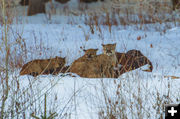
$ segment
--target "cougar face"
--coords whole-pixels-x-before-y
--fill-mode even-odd
[[[88,59],[95,57],[98,50],[99,49],[89,49],[87,50],[82,50],[86,53],[85,54],[84,56]]]
[[[108,44],[106,45],[102,44],[103,48],[104,55],[105,54],[109,56],[111,56],[115,54],[116,44],[117,43],[113,44]]]

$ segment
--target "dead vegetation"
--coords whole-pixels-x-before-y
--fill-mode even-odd
[[[20,75],[31,75],[36,77],[37,76],[41,74],[55,74],[57,72],[56,69],[62,69],[64,67],[65,63],[66,63],[65,58],[58,57],[56,56],[55,58],[47,59],[41,60],[43,59],[37,59],[29,62],[25,64],[24,64],[20,72]]]
[[[76,90],[76,87],[71,87],[74,91],[72,95],[68,98],[68,102],[64,105],[60,104],[57,105],[56,101],[59,100],[56,95],[54,98],[51,94],[53,89],[57,84],[58,80],[57,82],[53,82],[53,77],[52,81],[42,87],[39,87],[43,81],[47,81],[45,78],[42,82],[39,78],[33,78],[31,77],[27,79],[28,85],[22,88],[22,85],[26,85],[26,83],[21,83],[22,81],[21,77],[16,73],[27,61],[41,57],[43,54],[47,58],[49,57],[48,50],[50,53],[50,50],[41,44],[36,43],[31,46],[30,50],[27,48],[26,39],[23,38],[21,33],[17,31],[12,31],[16,40],[14,42],[10,42],[9,33],[11,30],[12,19],[14,15],[8,10],[1,6],[1,10],[5,10],[0,16],[1,29],[0,31],[3,37],[1,37],[0,51],[1,53],[0,58],[2,62],[0,62],[0,77],[1,81],[0,86],[0,92],[1,114],[0,112],[1,119],[12,118],[28,118],[30,113],[35,117],[44,116],[43,112],[44,113],[49,113],[46,115],[53,115],[56,111],[58,114],[57,118],[66,119],[72,117],[73,113],[77,111],[77,106],[76,102],[78,98],[83,96],[80,92],[85,89],[81,88]],[[179,102],[180,93],[179,95],[178,91],[176,94],[172,93],[173,87],[171,84],[171,78],[175,80],[180,77],[172,76],[166,76],[162,78],[167,78],[167,80],[155,79],[161,81],[163,85],[165,81],[169,81],[165,87],[165,94],[161,93],[163,92],[156,87],[156,83],[153,84],[154,91],[149,91],[150,83],[142,84],[141,76],[137,75],[132,76],[135,81],[132,81],[132,78],[119,78],[121,80],[114,80],[114,82],[111,86],[110,83],[106,84],[103,82],[101,83],[102,89],[98,91],[103,94],[104,105],[98,104],[100,105],[95,105],[99,108],[92,108],[97,109],[97,113],[100,119],[108,119],[129,118],[127,114],[130,114],[132,118],[158,118],[162,119],[164,114],[164,104],[175,103]],[[93,14],[87,14],[87,18],[84,23],[88,25],[92,32],[84,31],[85,35],[90,36],[95,32],[99,32],[101,36],[103,35],[101,24],[109,27],[108,29],[111,33],[113,25],[114,26],[122,25],[126,26],[134,24],[138,26],[140,24],[143,26],[148,23],[160,23],[162,24],[172,20],[173,18],[168,18],[167,16],[163,15],[158,16],[157,12],[161,13],[163,10],[159,11],[152,6],[152,8],[147,7],[149,11],[148,15],[143,15],[143,8],[141,11],[134,15],[131,10],[127,9],[130,7],[125,7],[124,11],[118,8],[114,8],[113,13],[106,11],[105,15]],[[143,54],[143,57],[139,58],[139,62],[134,64],[144,65],[150,63]],[[68,71],[70,66],[66,66],[62,69],[58,68],[55,73],[63,72],[63,73]],[[43,97],[47,92],[47,100],[53,103],[48,107],[43,105],[47,104]],[[165,32],[170,26],[166,25],[162,31]],[[110,88],[115,87],[115,93],[106,88]],[[135,55],[131,54],[134,59],[140,56],[135,53]],[[34,41],[41,40],[36,38],[37,37],[34,33]],[[93,95],[92,99],[94,100],[97,99],[97,95]],[[122,59],[119,63],[127,64]],[[171,8],[168,3],[167,9],[171,11],[169,8]],[[151,112],[155,112],[155,115],[151,115]],[[126,71],[129,71],[129,67],[128,65]],[[120,56],[124,57],[124,52]],[[121,16],[122,11],[125,15]],[[173,22],[177,23],[178,21],[174,20]],[[88,36],[86,41],[90,40]],[[94,103],[92,100],[91,107]],[[151,77],[153,81],[155,77]],[[50,110],[46,111],[46,107]],[[74,85],[77,85],[76,82],[74,82]],[[138,83],[138,86],[133,85]],[[147,95],[151,98],[146,98]],[[162,30],[157,29],[158,32]],[[126,60],[130,58],[125,57]],[[163,5],[159,7],[165,7]],[[5,16],[8,18],[5,20]],[[91,105],[87,105],[88,108]],[[131,75],[129,72],[129,77]],[[97,90],[97,87],[94,88]],[[61,103],[65,102],[60,101]],[[138,38],[139,40],[142,38]],[[121,59],[121,57],[117,58]],[[137,66],[133,66],[136,68]]]

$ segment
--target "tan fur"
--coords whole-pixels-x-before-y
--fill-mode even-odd
[[[109,78],[114,77],[113,74],[113,68],[116,64],[116,57],[115,52],[116,44],[106,44],[108,45],[103,45],[103,48],[104,54],[98,55],[94,57],[87,60],[87,57],[86,60],[79,60],[79,59],[74,62],[71,67],[70,72],[75,73],[82,77],[93,78],[102,78],[107,77]]]
[[[116,43],[114,44],[101,45],[103,46],[103,53],[108,56],[109,56],[110,60],[111,59],[113,67],[116,67],[117,63],[116,52],[115,54],[116,47]]]
[[[53,70],[54,73],[52,74],[65,73],[69,72],[69,70],[70,66],[64,66],[62,67],[58,67],[54,72]]]
[[[98,77],[99,79],[99,77],[104,78],[104,77],[109,78],[114,78],[114,69],[116,66],[117,62],[116,53],[115,55],[116,44],[105,44],[107,45],[102,44],[103,48],[103,54],[99,55],[91,60],[93,60],[93,63],[90,64],[90,68],[95,70],[94,71],[92,74],[97,74],[94,76],[97,76],[92,78],[94,78]],[[87,73],[89,72],[88,70]]]
[[[80,58],[78,59],[82,61],[85,60],[89,60],[95,57],[96,57],[96,56],[98,49],[89,49],[87,50],[82,50],[86,53]]]
[[[72,66],[70,70],[70,72],[75,73],[82,77],[91,78],[96,78],[111,77],[111,75],[110,71],[111,65],[108,64],[111,64],[111,61],[107,55],[102,54],[100,55],[99,55],[89,60],[86,60],[75,62]]]
[[[85,54],[84,55],[73,62],[70,68],[70,72],[75,73],[82,77],[84,77],[84,71],[86,71],[87,67],[86,69],[87,62],[91,60],[92,58],[96,57],[96,53],[98,49],[87,49],[89,50],[84,50]]]
[[[92,62],[89,66],[91,69],[94,69],[94,74],[96,74],[96,77],[93,78],[99,77],[98,78],[102,77],[101,78],[107,77],[108,78],[112,78],[113,76],[113,62],[112,58],[106,55],[106,54],[102,54],[92,59],[93,64]]]
[[[28,74],[34,76],[36,76],[42,74],[49,74],[51,71],[55,71],[57,68],[62,67],[64,66],[65,62],[65,58],[57,57],[50,59],[39,59],[31,61],[25,64],[22,68],[20,72],[20,75],[24,75]]]

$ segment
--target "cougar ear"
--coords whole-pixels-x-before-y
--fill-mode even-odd
[[[62,61],[65,61],[66,63],[66,57],[62,57]]]

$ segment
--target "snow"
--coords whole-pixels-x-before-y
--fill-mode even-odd
[[[166,23],[172,26],[164,32],[158,31],[154,28],[164,28],[163,24],[150,24],[146,26],[150,29],[139,29],[134,25],[125,27],[120,25],[118,26],[112,26],[112,30],[110,34],[109,27],[101,25],[102,34],[94,25],[94,34],[92,34],[90,28],[82,22],[83,16],[79,17],[65,16],[53,16],[51,20],[47,20],[46,15],[39,14],[31,17],[18,17],[24,22],[21,24],[15,24],[11,25],[12,30],[10,34],[10,42],[14,42],[17,37],[12,34],[18,32],[22,33],[22,37],[25,41],[27,50],[27,58],[25,62],[35,59],[43,58],[48,58],[57,56],[66,57],[67,62],[66,65],[70,65],[74,60],[83,55],[83,51],[79,47],[84,47],[85,49],[94,48],[98,48],[98,54],[102,54],[102,48],[101,44],[113,43],[117,43],[117,48],[115,49],[119,52],[127,52],[128,50],[135,49],[140,50],[152,63],[154,68],[152,72],[143,72],[141,69],[145,68],[146,66],[130,72],[128,72],[122,75],[117,79],[109,78],[92,79],[88,78],[82,78],[76,75],[76,73],[74,78],[67,74],[66,75],[60,74],[56,76],[48,75],[42,75],[35,78],[31,76],[19,76],[20,69],[18,69],[9,76],[10,82],[17,81],[19,84],[20,91],[15,95],[12,91],[17,89],[13,86],[11,87],[10,99],[8,99],[8,108],[11,104],[11,100],[15,98],[16,101],[23,104],[20,110],[18,110],[22,113],[24,109],[28,119],[32,111],[41,110],[36,113],[40,116],[41,112],[44,108],[44,94],[47,93],[48,110],[55,111],[58,115],[58,119],[68,115],[73,119],[97,119],[100,109],[106,109],[106,104],[104,98],[103,89],[112,101],[120,100],[121,102],[125,101],[125,103],[119,104],[120,108],[123,104],[127,107],[124,111],[128,118],[136,118],[138,117],[137,113],[138,109],[135,105],[140,105],[137,98],[140,97],[145,108],[142,112],[144,118],[148,118],[147,114],[151,113],[150,119],[159,118],[160,115],[156,114],[158,94],[161,101],[167,103],[179,103],[180,98],[180,79],[165,78],[165,76],[173,76],[180,77],[180,27],[172,25],[174,23]],[[67,24],[67,20],[72,19],[76,17],[75,24]],[[121,95],[120,99],[116,94],[118,89]],[[160,105],[160,111],[163,112],[163,105]],[[11,51],[13,48],[19,48],[16,46],[12,46]],[[85,36],[89,36],[88,40],[86,40]],[[118,84],[120,85],[120,89],[117,88]],[[141,36],[140,40],[136,39]],[[44,48],[37,47],[35,46],[41,46]],[[19,49],[19,53],[21,53],[21,49]],[[130,109],[131,104],[133,110]],[[132,110],[135,114],[131,113]]]

